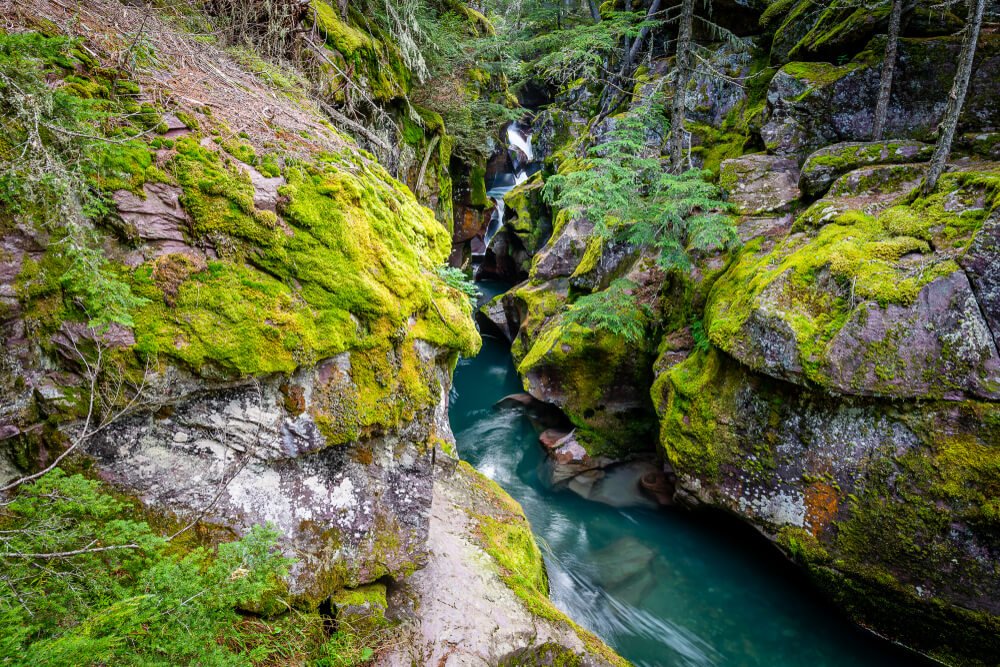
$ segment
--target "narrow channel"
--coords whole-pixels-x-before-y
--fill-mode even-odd
[[[460,456],[498,483],[522,505],[545,554],[553,602],[577,621],[591,630],[639,667],[749,666],[771,667],[916,666],[923,661],[858,629],[810,589],[804,577],[750,529],[731,518],[674,509],[662,510],[639,506],[619,508],[582,499],[570,492],[550,489],[543,483],[545,459],[531,420],[516,410],[493,408],[502,397],[523,391],[505,342],[484,336],[484,347],[476,358],[459,361],[449,410]],[[505,291],[506,285],[478,283],[486,299]]]

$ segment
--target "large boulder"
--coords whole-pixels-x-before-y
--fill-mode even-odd
[[[802,168],[799,183],[802,192],[808,197],[813,198],[823,195],[840,176],[863,167],[874,165],[887,165],[924,162],[929,161],[934,151],[934,146],[914,141],[884,141],[882,142],[847,142],[827,146],[809,155]]]
[[[757,242],[749,244],[734,265],[713,287],[706,311],[706,326],[713,342],[747,366],[765,374],[805,386],[820,386],[839,393],[917,398],[1000,398],[1000,357],[982,306],[956,261],[971,243],[983,214],[984,186],[974,176],[948,175],[938,194],[870,216],[853,210],[820,227],[794,232],[772,249]]]
[[[755,373],[722,352],[698,352],[680,364],[670,365],[658,376],[653,391],[661,422],[661,447],[678,476],[678,501],[720,508],[743,517],[804,566],[811,578],[862,624],[952,664],[984,664],[1000,652],[1000,605],[998,518],[1000,404],[975,401],[881,400],[832,395],[795,386]]]
[[[866,141],[870,139],[879,84],[884,41],[873,40],[867,51],[841,66],[825,63],[795,62],[785,65],[774,77],[768,88],[766,118],[761,134],[769,151],[802,160],[815,150],[833,143],[848,141]],[[899,60],[887,118],[886,135],[898,139],[932,140],[943,115],[950,91],[961,46],[959,38],[902,39],[899,46]],[[960,124],[963,132],[991,131],[1000,125],[1000,112],[991,88],[1000,71],[1000,39],[984,32],[975,62],[973,76]]]
[[[727,192],[730,202],[734,204],[741,215],[754,216],[788,212],[800,197],[798,164],[793,160],[786,158],[761,154],[754,154],[726,160],[721,163],[720,178],[720,186]]]

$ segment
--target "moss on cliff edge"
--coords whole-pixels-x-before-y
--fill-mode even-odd
[[[274,214],[254,208],[252,186],[244,172],[221,163],[219,156],[191,140],[179,143],[172,170],[184,190],[182,201],[194,220],[193,236],[203,243],[212,243],[221,257],[181,282],[172,306],[157,296],[149,264],[137,269],[135,282],[151,302],[138,314],[136,332],[142,352],[163,354],[185,361],[194,369],[210,364],[241,375],[289,371],[351,349],[389,351],[411,336],[469,355],[478,350],[478,338],[468,320],[468,304],[459,293],[443,284],[432,271],[448,256],[448,235],[429,211],[418,205],[404,186],[396,184],[380,169],[348,154],[287,168],[282,224]]]

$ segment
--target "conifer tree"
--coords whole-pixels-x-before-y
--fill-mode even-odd
[[[904,0],[892,0],[892,5],[886,46],[881,75],[879,94],[876,107],[872,136],[873,140],[879,141],[883,138],[894,77]]]
[[[979,35],[981,31],[987,0],[969,0],[969,13],[956,74],[950,94],[944,117],[940,127],[940,133],[930,165],[927,177],[922,188],[924,193],[932,192],[945,169],[966,97],[972,73]]]

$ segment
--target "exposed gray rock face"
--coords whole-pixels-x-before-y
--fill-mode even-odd
[[[816,197],[825,193],[839,176],[866,166],[925,162],[930,160],[934,150],[934,146],[914,141],[884,141],[882,142],[847,142],[827,146],[811,154],[803,165],[799,185],[803,193],[809,197]]]
[[[481,307],[475,315],[482,331],[484,321],[491,331],[499,332],[508,342],[512,342],[517,335],[520,325],[521,314],[516,306],[515,300],[505,293],[496,297]]]
[[[734,204],[741,215],[754,216],[787,212],[800,197],[798,164],[791,159],[761,154],[755,154],[723,161],[720,168],[720,182],[729,195],[729,200]]]
[[[997,211],[986,220],[978,232],[969,250],[961,260],[962,265],[968,275],[982,314],[995,342],[996,346],[1000,348],[1000,211]]]
[[[913,305],[906,307],[891,304],[884,308],[869,303],[856,308],[847,323],[830,342],[825,355],[824,372],[829,375],[831,387],[844,393],[889,395],[906,397],[939,396],[950,399],[973,397],[1000,400],[1000,355],[964,272],[958,271],[924,286]]]
[[[572,275],[582,259],[587,247],[587,241],[594,227],[593,223],[586,220],[574,217],[567,220],[554,234],[547,245],[538,252],[532,266],[531,278],[543,281]]]
[[[775,74],[768,91],[767,119],[761,133],[769,150],[777,154],[802,159],[820,147],[843,141],[865,141],[870,139],[881,68],[877,55],[865,54],[854,61],[839,67],[825,63],[791,63]],[[943,115],[958,59],[960,41],[953,38],[901,39],[899,61],[887,121],[886,136],[930,141]],[[969,97],[964,108],[961,127],[968,132],[990,131],[1000,125],[1000,114],[992,90],[1000,70],[1000,39],[984,34],[977,56]],[[876,39],[871,46],[875,54],[883,53],[884,43]]]
[[[554,620],[532,614],[525,604],[500,578],[497,564],[476,537],[475,516],[494,515],[501,522],[519,521],[528,530],[519,509],[516,516],[497,515],[496,500],[484,495],[479,473],[460,463],[452,475],[441,470],[435,482],[428,537],[429,558],[426,566],[412,575],[389,601],[397,608],[396,615],[407,619],[399,630],[401,639],[375,660],[378,667],[397,667],[401,665],[435,665],[443,667],[471,667],[483,665],[523,665],[528,657],[552,655],[575,660],[571,664],[593,667],[609,665],[608,656],[592,650],[595,644],[585,645],[582,636],[564,620]]]
[[[282,548],[295,559],[289,590],[302,604],[316,605],[338,588],[356,586],[386,575],[400,577],[423,564],[432,485],[431,438],[451,439],[443,393],[438,410],[425,414],[397,430],[344,446],[328,446],[312,415],[331,409],[317,398],[324,390],[324,367],[300,372],[286,382],[277,379],[183,395],[164,410],[133,416],[107,428],[86,447],[102,477],[134,494],[153,508],[174,513],[184,522],[204,514],[204,520],[238,533],[260,524],[272,523],[282,535]],[[449,386],[447,369],[438,369],[442,388]]]

